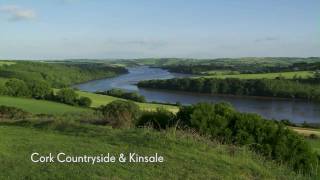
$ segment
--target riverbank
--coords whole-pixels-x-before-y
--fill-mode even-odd
[[[76,86],[79,90],[91,92],[102,91],[117,88],[127,91],[134,91],[145,97],[148,102],[158,102],[168,104],[175,104],[179,102],[182,104],[193,104],[201,102],[220,102],[222,101],[231,103],[236,109],[242,112],[256,113],[268,119],[278,119],[276,120],[288,119],[295,123],[302,123],[305,121],[309,123],[320,123],[320,107],[318,103],[296,100],[290,100],[283,98],[268,98],[252,97],[230,96],[217,96],[213,95],[171,91],[166,91],[150,89],[139,88],[135,85],[140,81],[154,79],[169,79],[177,77],[182,77],[184,76],[173,74],[163,69],[155,68],[151,68],[144,66],[138,66],[140,67],[128,68],[129,72],[128,74],[122,75],[112,78],[108,78],[96,81],[93,81]]]

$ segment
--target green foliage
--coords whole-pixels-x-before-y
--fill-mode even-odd
[[[208,59],[199,60],[193,59],[177,59],[174,61],[169,59],[167,60],[174,63],[168,63],[163,60],[156,65],[161,67],[167,69],[172,72],[192,74],[200,74],[200,75],[212,72],[213,71],[236,71],[241,73],[248,74],[279,72],[302,71],[312,71],[320,69],[320,57],[310,58],[295,58],[281,57],[283,58],[275,57],[258,58],[252,57],[254,58],[230,58]]]
[[[87,97],[91,99],[92,101],[91,107],[96,108],[101,107],[99,106],[105,105],[112,102],[112,101],[119,100],[124,100],[122,99],[111,96],[104,95],[93,93],[80,91],[76,91],[80,96]],[[150,111],[154,111],[158,108],[164,108],[169,110],[173,112],[177,112],[178,111],[178,107],[177,106],[161,104],[147,103],[136,103],[140,108],[142,110]]]
[[[47,82],[50,86],[59,88],[86,81],[107,77],[111,77],[121,73],[125,73],[128,71],[122,67],[118,67],[108,66],[104,64],[91,63],[79,64],[48,63],[38,62],[34,62],[18,61],[8,66],[0,66],[0,77],[11,78],[15,78],[20,79],[26,81],[30,81],[34,80],[39,81],[43,81]]]
[[[97,94],[108,95],[108,96],[112,96],[125,99],[132,100],[138,102],[142,102],[142,103],[146,102],[145,97],[141,95],[140,95],[136,92],[126,92],[120,89],[110,89],[112,90],[108,90],[103,92],[97,92]]]
[[[77,102],[79,96],[73,89],[69,88],[64,88],[58,91],[56,96],[55,98],[60,102],[71,105],[77,105],[78,100]]]
[[[54,102],[43,100],[37,100],[29,98],[12,97],[4,96],[0,96],[0,105],[2,105],[14,107],[22,109],[25,111],[36,114],[54,114],[54,115],[58,114],[60,115],[68,113],[91,113],[92,111],[91,109],[83,108],[79,107],[71,106],[65,104]]]
[[[203,78],[183,78],[179,79],[175,79],[161,80],[156,80],[142,81],[138,83],[139,87],[155,88],[195,92],[217,94],[241,95],[254,96],[279,97],[284,98],[289,98],[304,99],[316,101],[320,101],[320,86],[315,84],[308,84],[295,81],[280,79],[276,80],[264,79],[244,80],[238,79],[225,79]]]
[[[17,79],[10,79],[5,83],[6,89],[6,94],[10,95],[8,96],[24,97],[28,97],[32,94],[31,93],[27,85],[24,81]]]
[[[80,97],[78,100],[78,105],[82,107],[90,107],[92,103],[92,100],[90,98],[86,97]]]
[[[43,81],[38,81],[34,80],[27,82],[27,84],[28,87],[30,92],[31,92],[31,96],[36,99],[45,99],[49,97],[53,92],[51,88],[48,83],[47,83]]]
[[[133,126],[136,121],[137,121],[140,115],[140,110],[138,106],[134,103],[120,100],[116,100],[104,106],[101,106],[100,109],[104,117],[105,122],[109,124],[114,128],[129,128]]]
[[[11,107],[0,105],[0,120],[3,119],[17,119],[21,120],[26,118],[30,116],[30,113],[27,112],[21,109],[13,107]]]
[[[140,127],[143,126],[150,126],[154,128],[159,130],[161,129],[165,129],[174,125],[175,125],[175,115],[171,112],[163,108],[159,108],[155,111],[147,111],[143,112],[141,116],[138,121],[137,120],[136,126]]]
[[[317,173],[318,169],[317,163],[319,163],[317,156],[313,151],[308,143],[301,136],[289,129],[281,123],[268,120],[264,120],[261,116],[255,114],[239,113],[227,104],[216,104],[200,103],[193,106],[192,110],[186,111],[186,109],[182,109],[183,113],[180,113],[180,117],[186,118],[182,122],[192,122],[190,127],[195,129],[199,132],[212,138],[218,139],[222,142],[248,146],[253,150],[258,152],[271,159],[287,164],[298,172],[309,174]],[[191,120],[186,120],[189,116]],[[187,112],[191,113],[188,115],[185,113]]]

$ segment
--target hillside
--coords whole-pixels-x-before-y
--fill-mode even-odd
[[[278,77],[282,77],[286,79],[292,79],[296,77],[303,78],[307,78],[313,76],[313,72],[309,71],[295,71],[293,72],[286,72],[270,73],[266,73],[248,74],[234,74],[236,75],[229,74],[225,74],[209,75],[202,76],[200,77],[211,78],[231,78],[248,79],[264,79],[262,78],[269,79],[274,79]]]
[[[88,81],[102,78],[111,77],[115,76],[119,74],[127,73],[127,71],[124,67],[112,66],[105,63],[51,63],[47,62],[25,61],[0,61],[0,84],[4,79],[5,78],[15,78],[20,79],[26,81],[34,80],[47,82],[50,86],[55,87],[62,87],[69,86],[74,84]]]
[[[105,105],[113,101],[121,99],[122,98],[118,98],[110,96],[97,94],[88,92],[78,91],[76,92],[81,96],[90,98],[92,100],[92,104],[91,107],[98,107],[102,105]],[[155,110],[158,108],[164,108],[173,112],[177,112],[178,111],[178,107],[177,106],[167,105],[156,104],[148,103],[135,103],[138,104],[141,109],[146,110]]]
[[[0,105],[10,106],[13,107],[20,108],[28,112],[36,114],[56,114],[56,115],[60,114],[69,113],[90,112],[92,110],[88,109],[82,108],[54,102],[42,100],[37,100],[28,98],[12,97],[4,96],[0,96]]]
[[[0,166],[0,179],[45,179],[52,178],[57,179],[67,177],[71,179],[87,178],[96,179],[103,179],[107,178],[120,179],[124,178],[131,179],[152,179],[156,177],[159,179],[175,179],[179,178],[190,179],[206,179],[210,178],[225,179],[231,179],[235,177],[239,179],[302,179],[302,177],[283,167],[274,164],[270,162],[266,162],[260,157],[251,153],[243,148],[232,147],[211,142],[193,135],[179,132],[157,132],[146,129],[116,130],[106,127],[102,127],[70,125],[67,129],[65,123],[64,126],[45,123],[34,125],[28,125],[12,126],[1,122],[0,127],[0,163],[7,166]],[[57,163],[35,164],[30,162],[30,155],[34,152],[38,152],[42,154],[63,152],[67,154],[78,155],[97,155],[111,153],[111,154],[128,153],[133,152],[142,155],[151,155],[157,152],[164,157],[165,162],[156,164],[136,163],[92,164],[62,163]]]

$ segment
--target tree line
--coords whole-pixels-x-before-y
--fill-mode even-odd
[[[176,79],[160,80],[156,80],[142,81],[138,83],[138,87],[151,88],[173,90],[185,91],[201,93],[218,94],[238,95],[253,96],[278,97],[281,98],[306,99],[307,100],[320,101],[320,85],[302,83],[298,81],[287,80],[283,79],[263,79],[245,80],[233,78],[222,79],[212,78],[174,78]]]
[[[69,88],[63,88],[61,89],[55,94],[53,90],[47,82],[34,80],[25,81],[12,78],[14,79],[9,79],[4,85],[0,85],[0,95],[3,95],[17,97],[24,97],[37,99],[53,101],[62,103],[75,106],[88,107],[90,107],[91,103],[91,99],[87,97],[79,97],[79,95],[73,89]]]
[[[311,63],[304,62],[300,62],[294,63],[290,65],[281,65],[275,64],[267,66],[260,65],[256,64],[250,64],[243,63],[235,64],[229,63],[226,61],[225,63],[217,62],[192,63],[188,64],[180,64],[164,65],[159,67],[169,70],[170,72],[190,74],[203,74],[204,72],[218,70],[222,70],[235,71],[239,72],[243,74],[268,73],[282,72],[301,71],[315,71],[320,70],[320,62],[309,62]],[[320,61],[320,57],[316,60]]]
[[[105,95],[112,96],[125,99],[132,100],[138,102],[142,102],[142,103],[146,102],[145,97],[141,95],[140,95],[136,92],[127,92],[123,90],[119,89],[110,89],[112,90],[102,91],[96,92],[96,94],[100,94]]]

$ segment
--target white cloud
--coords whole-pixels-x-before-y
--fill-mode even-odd
[[[13,5],[3,5],[5,6],[0,6],[0,12],[1,12],[5,13],[9,15],[9,21],[13,21],[30,20],[35,19],[37,16],[36,12],[34,10],[30,9],[23,8],[19,6]]]

